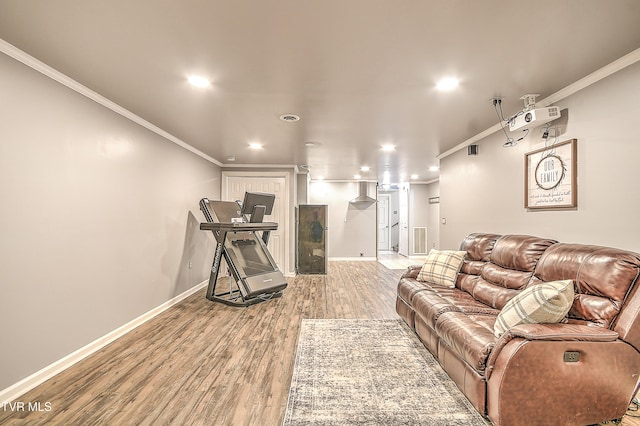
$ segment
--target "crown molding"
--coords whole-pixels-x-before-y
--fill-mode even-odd
[[[88,98],[120,115],[168,140],[202,158],[220,167],[224,166],[221,162],[217,160],[162,129],[147,121],[123,107],[92,90],[66,75],[28,54],[2,39],[0,39],[0,52],[1,52],[63,85]]]
[[[536,103],[542,107],[545,107],[564,99],[631,65],[640,61],[640,48],[635,50],[571,84]],[[470,138],[437,156],[438,160],[448,157],[454,153],[463,149],[469,145],[473,144],[502,129],[501,123],[499,123]]]

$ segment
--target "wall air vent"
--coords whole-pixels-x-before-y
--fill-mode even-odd
[[[413,254],[427,254],[427,227],[413,227]]]

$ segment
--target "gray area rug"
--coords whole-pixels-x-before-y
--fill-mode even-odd
[[[410,329],[400,320],[332,320],[303,320],[301,329],[284,425],[446,425],[485,426],[490,423],[485,422]]]

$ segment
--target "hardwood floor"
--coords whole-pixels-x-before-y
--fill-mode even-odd
[[[329,275],[302,275],[290,280],[283,297],[246,308],[235,308],[208,301],[202,290],[84,360],[20,397],[18,401],[50,403],[50,412],[0,412],[0,424],[27,423],[31,425],[57,424],[64,425],[155,425],[159,424],[220,425],[279,425],[283,420],[292,372],[300,323],[303,318],[395,318],[395,288],[402,270],[391,270],[376,262],[329,262]]]
[[[394,252],[379,252],[378,261],[385,266],[390,269],[406,269],[406,267],[413,265],[423,264],[425,260],[426,256],[420,257],[408,257],[400,255]]]
[[[377,262],[366,262],[329,262],[329,275],[302,275],[290,280],[283,297],[246,308],[235,308],[205,300],[204,290],[193,295],[99,351],[19,398],[23,402],[40,402],[43,411],[0,411],[0,424],[59,425],[155,425],[162,424],[191,425],[281,425],[286,407],[300,324],[303,318],[397,318],[394,308],[396,285],[403,269],[392,270]],[[640,425],[639,419],[624,418],[623,425]],[[50,404],[50,411],[45,411],[46,403]]]

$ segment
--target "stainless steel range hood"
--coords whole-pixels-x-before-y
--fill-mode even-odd
[[[359,191],[358,196],[350,201],[350,203],[375,203],[377,200],[368,196],[367,193],[367,189],[368,183],[365,181],[359,181],[358,183]]]

